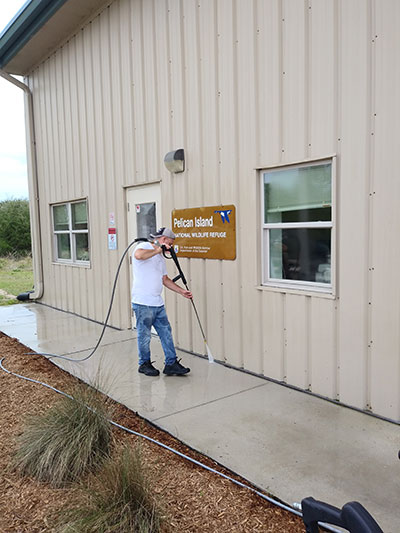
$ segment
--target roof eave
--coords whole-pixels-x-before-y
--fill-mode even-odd
[[[0,36],[0,68],[7,70],[6,66],[15,56],[61,7],[67,0],[30,0],[22,9],[6,28]]]

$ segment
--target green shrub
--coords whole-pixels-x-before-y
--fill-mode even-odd
[[[158,504],[152,494],[147,474],[141,458],[139,446],[133,449],[125,447],[117,458],[110,459],[94,481],[94,488],[82,487],[85,496],[80,507],[63,513],[61,519],[62,523],[60,531],[64,533],[110,533],[114,532],[123,533],[155,533],[160,531],[162,517]]]
[[[15,199],[0,202],[0,256],[10,254],[23,255],[31,252],[30,215],[29,214],[29,200]]]
[[[96,470],[109,455],[111,442],[111,426],[109,422],[104,400],[91,388],[81,386],[75,390],[73,395],[74,399],[63,397],[43,414],[29,419],[22,434],[18,439],[18,448],[15,455],[14,465],[22,474],[32,476],[39,480],[48,482],[54,487],[61,487],[79,478],[88,472]]]
[[[0,306],[18,303],[18,299],[10,298],[9,294],[14,296],[32,289],[34,284],[32,265],[32,257],[28,255],[18,258],[12,255],[8,256],[0,257],[0,289],[8,294],[0,294]]]

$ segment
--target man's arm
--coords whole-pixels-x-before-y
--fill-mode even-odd
[[[178,285],[174,282],[166,275],[164,275],[163,278],[163,285],[169,289],[185,297],[185,298],[192,299],[192,294],[190,291],[186,290]]]
[[[159,246],[152,244],[153,248],[154,249],[147,249],[139,248],[141,249],[136,249],[134,253],[134,257],[139,260],[143,260],[148,259],[162,252],[162,248]]]

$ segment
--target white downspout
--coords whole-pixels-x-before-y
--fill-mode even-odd
[[[36,143],[34,123],[33,102],[32,92],[28,86],[24,83],[0,69],[0,76],[23,90],[25,94],[25,110],[26,132],[27,157],[28,169],[29,204],[30,208],[31,231],[34,281],[34,291],[29,294],[29,299],[39,299],[42,297],[44,288],[43,277],[43,266],[41,241],[39,199],[38,180],[36,149]]]

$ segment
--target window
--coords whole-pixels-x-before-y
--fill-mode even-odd
[[[52,205],[54,245],[54,257],[56,262],[80,264],[85,265],[89,264],[89,241],[87,200],[81,201]]]
[[[333,250],[332,167],[332,160],[310,164],[278,168],[262,171],[263,253],[263,284],[302,289],[309,289],[326,292],[332,292],[332,254]]]
[[[157,229],[156,222],[156,202],[146,202],[148,203],[135,204],[136,210],[136,219],[137,233],[138,237],[149,238],[151,233],[155,233]]]

